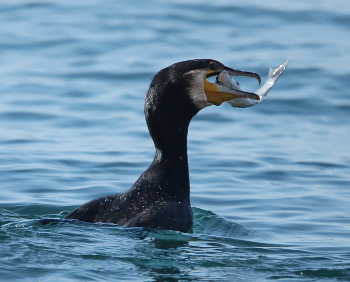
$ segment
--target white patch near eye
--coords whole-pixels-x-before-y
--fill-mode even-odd
[[[197,109],[202,109],[208,106],[213,105],[207,101],[207,98],[204,89],[204,78],[206,74],[206,70],[193,70],[184,74],[184,76],[189,76],[190,78],[190,84],[189,93],[190,97],[195,105],[199,108]]]

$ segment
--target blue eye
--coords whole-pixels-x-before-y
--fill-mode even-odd
[[[210,62],[209,65],[209,69],[214,70],[218,69],[217,68],[217,66],[216,62]]]

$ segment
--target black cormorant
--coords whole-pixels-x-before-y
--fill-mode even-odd
[[[234,89],[218,83],[209,82],[206,78],[220,74],[225,69],[231,76],[247,76],[257,78],[260,84],[260,78],[258,74],[251,72],[240,71],[229,68],[217,61],[209,59],[199,59],[179,62],[161,70],[153,78],[146,96],[144,110],[148,128],[156,149],[154,160],[149,167],[130,188],[125,192],[98,198],[84,204],[69,214],[66,218],[90,222],[114,223],[122,226],[135,227],[145,227],[176,230],[184,232],[189,230],[193,221],[193,216],[190,204],[190,187],[187,148],[187,134],[190,121],[201,109],[211,105],[219,105],[226,101],[236,98],[243,97],[259,100],[259,95]]]

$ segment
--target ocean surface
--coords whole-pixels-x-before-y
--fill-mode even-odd
[[[1,0],[0,6],[0,281],[326,281],[350,281],[350,6],[348,0],[314,1],[271,0],[205,1],[169,1]],[[193,119],[189,130],[188,145],[191,185],[191,199],[194,215],[193,231],[188,233],[120,227],[112,224],[63,223],[43,225],[37,220],[44,218],[63,218],[78,206],[94,198],[123,191],[129,188],[154,158],[154,148],[146,126],[143,111],[144,97],[153,76],[161,69],[176,62],[196,58],[209,58],[218,60],[230,67],[259,73],[264,81],[270,65],[276,67],[290,58],[289,65],[264,102],[251,108],[237,109],[227,104],[205,108]],[[256,91],[259,86],[254,79],[236,78],[245,91]]]

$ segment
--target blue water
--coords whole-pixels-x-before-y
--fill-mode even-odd
[[[255,0],[235,1],[82,1],[31,1],[0,1],[0,276],[3,281],[309,281],[350,281],[350,7],[347,0],[317,1],[259,1]],[[188,138],[192,204],[194,213],[193,232],[153,231],[102,224],[68,224],[42,225],[36,220],[42,218],[62,218],[79,205],[93,198],[127,190],[150,163],[155,152],[143,116],[144,97],[151,79],[160,69],[179,61],[196,58],[210,58],[218,60],[230,67],[258,72],[264,79],[270,65],[277,66],[290,57],[290,64],[264,102],[251,108],[238,109],[225,105],[203,109],[192,121]],[[240,78],[239,82],[244,90],[255,91],[258,87],[255,80]]]

